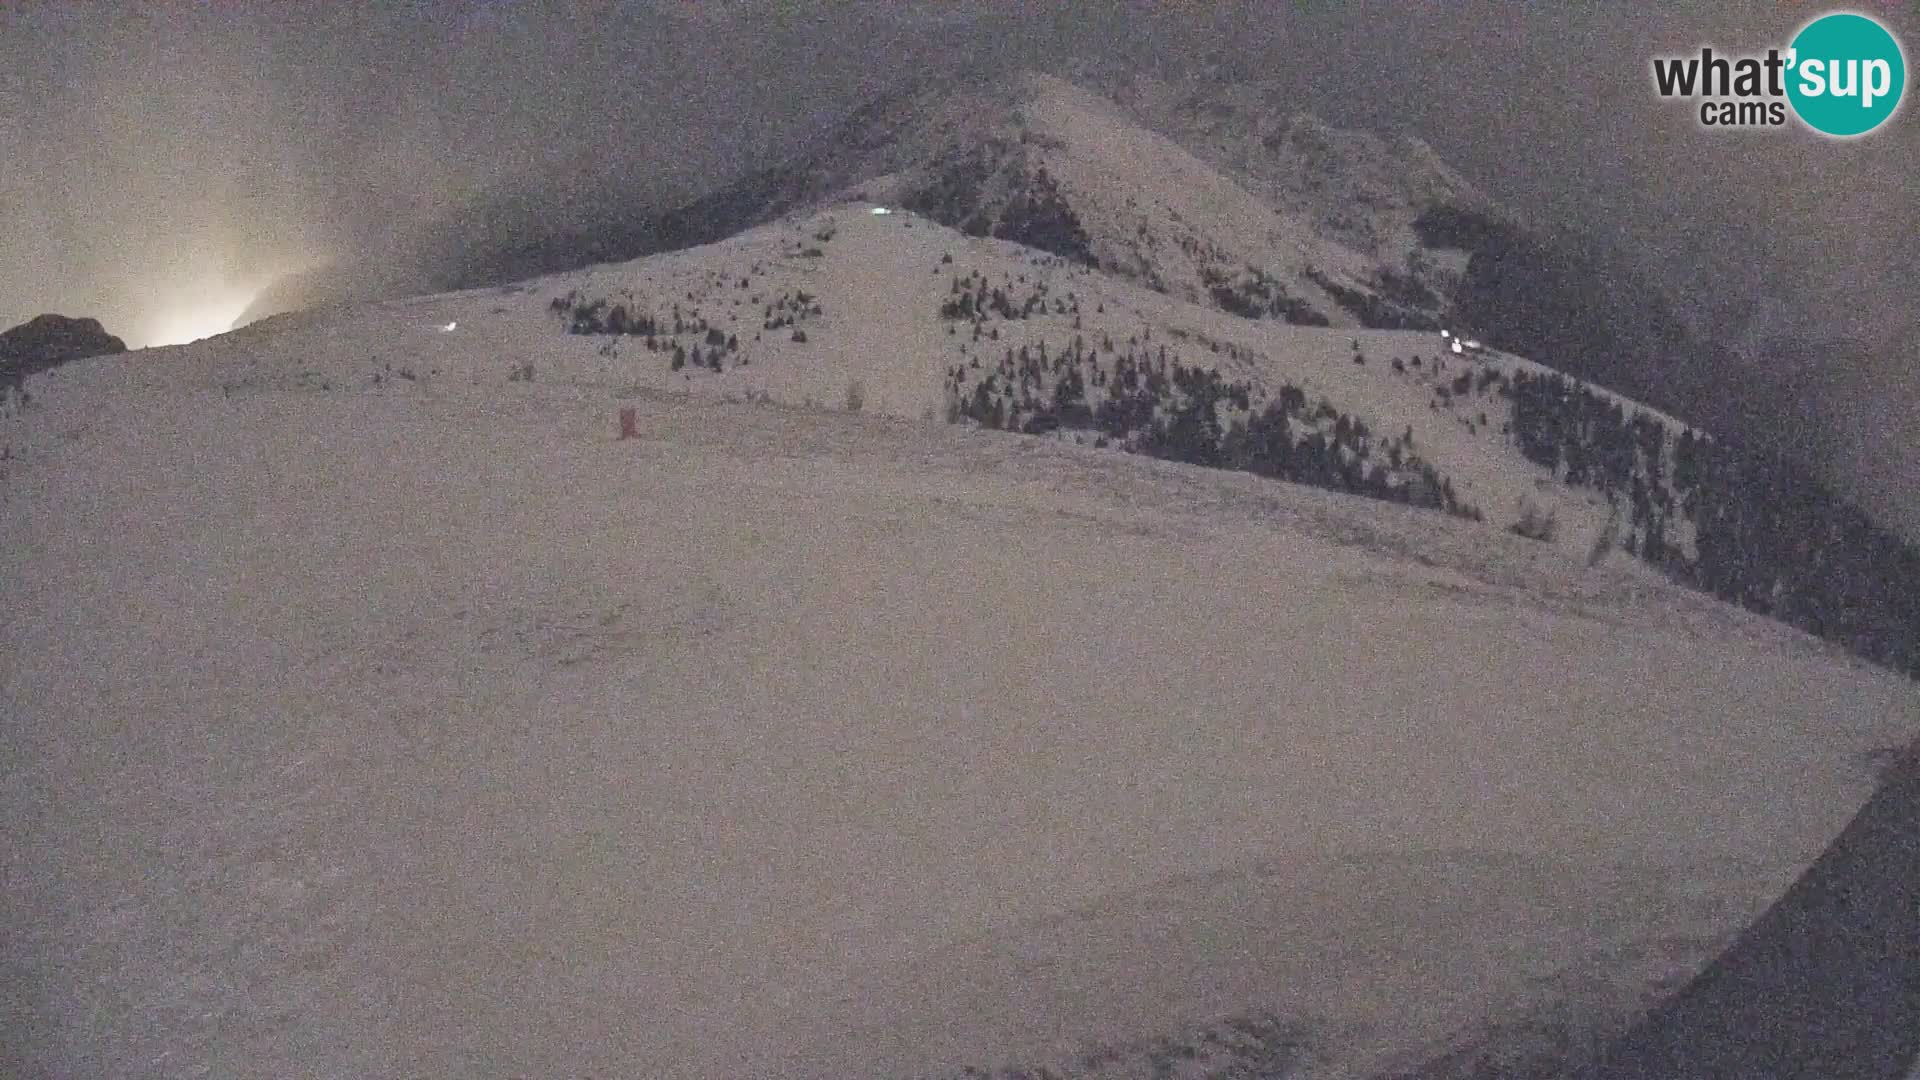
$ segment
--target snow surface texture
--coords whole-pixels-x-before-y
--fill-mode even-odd
[[[849,210],[819,257],[793,254],[821,224],[774,225],[729,243],[530,285],[279,319],[196,346],[79,363],[29,380],[33,401],[5,418],[0,503],[0,682],[6,831],[0,1070],[19,1076],[948,1076],[1018,1064],[1076,1075],[1382,1075],[1479,1039],[1615,1025],[1708,958],[1825,846],[1871,790],[1871,753],[1914,737],[1915,689],[1808,637],[1619,565],[1442,515],[1064,443],[925,422],[956,343],[932,317],[957,261],[1038,272],[1030,252]],[[1352,333],[1249,324],[1056,268],[1117,320],[1227,335],[1348,407],[1430,416],[1424,393],[1346,359]],[[633,341],[564,334],[551,297],[629,289],[714,314],[738,291],[747,367],[678,375]],[[1533,482],[1509,447],[1467,441],[1433,456],[1486,507]],[[754,327],[790,277],[821,300],[806,343]],[[616,440],[618,408],[636,409],[640,438]],[[836,411],[857,378],[867,416]],[[1421,337],[1370,332],[1369,350]]]

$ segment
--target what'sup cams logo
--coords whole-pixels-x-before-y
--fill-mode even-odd
[[[1905,87],[1907,66],[1901,44],[1881,23],[1867,16],[1845,12],[1826,14],[1802,26],[1787,49],[1769,48],[1764,54],[1731,56],[1704,47],[1697,56],[1653,58],[1654,83],[1660,97],[1698,100],[1698,123],[1713,129],[1783,127],[1790,112],[1815,131],[1831,137],[1861,136],[1882,126],[1899,109]]]

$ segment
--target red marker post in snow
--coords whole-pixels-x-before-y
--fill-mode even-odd
[[[637,427],[636,408],[626,407],[619,410],[619,417],[620,431],[619,438],[623,440],[637,437]]]

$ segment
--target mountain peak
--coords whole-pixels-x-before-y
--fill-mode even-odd
[[[857,197],[902,206],[971,235],[1007,239],[1079,262],[1171,295],[1241,314],[1317,325],[1436,326],[1461,260],[1425,249],[1412,225],[1431,206],[1490,208],[1492,204],[1417,139],[1342,129],[1287,105],[1274,83],[1170,81],[1153,74],[1074,62],[1057,71],[1019,69],[913,81],[857,110],[801,156],[735,184],[671,217],[662,231],[675,247],[707,243],[777,218]]]

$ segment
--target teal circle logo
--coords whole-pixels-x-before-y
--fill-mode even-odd
[[[1803,27],[1791,44],[1787,91],[1790,104],[1802,120],[1816,130],[1834,137],[1858,136],[1877,128],[1895,113],[1903,96],[1906,72],[1905,56],[1898,42],[1884,26],[1869,17],[1848,12],[1822,16]]]

